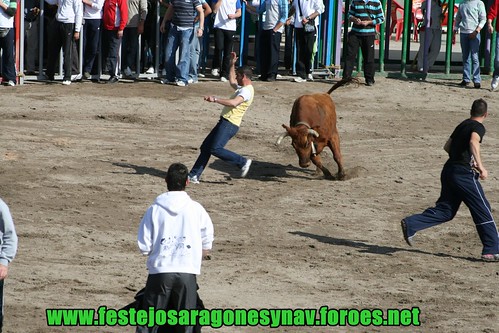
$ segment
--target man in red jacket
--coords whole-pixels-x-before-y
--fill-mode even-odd
[[[496,90],[499,85],[499,43],[498,45],[499,39],[499,33],[496,33],[496,49],[494,63],[494,67],[493,78],[491,84],[491,91]],[[499,8],[499,0],[495,0],[489,9],[487,15],[487,22],[488,30],[492,35],[493,31],[492,22],[498,16]],[[497,19],[495,28],[496,32],[499,32],[499,21]]]
[[[108,83],[117,83],[119,79],[117,75],[117,62],[119,49],[123,32],[128,21],[128,7],[127,0],[106,0],[104,4],[102,21],[103,23],[102,49],[103,49],[105,71],[107,70],[110,76]]]

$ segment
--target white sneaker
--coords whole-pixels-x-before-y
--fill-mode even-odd
[[[221,77],[220,80],[222,82],[228,82],[228,79],[224,77]]]
[[[205,74],[201,73],[198,73],[198,77],[205,78]]]
[[[132,72],[130,68],[128,66],[124,71],[124,75],[128,77],[132,76]]]
[[[78,81],[82,79],[82,74],[75,74],[71,76],[71,81]]]
[[[217,68],[213,69],[212,69],[211,73],[213,77],[214,76],[216,77],[220,76],[219,69],[215,69]]]
[[[16,84],[14,81],[10,80],[9,80],[6,85],[9,86],[14,87]]]
[[[245,164],[241,169],[241,178],[244,178],[248,174],[250,167],[252,163],[252,160],[248,158]]]
[[[496,90],[499,85],[499,77],[493,77],[491,84],[491,89],[492,91]]]
[[[197,176],[193,176],[193,177],[188,176],[189,182],[195,184],[200,184],[200,182]]]
[[[307,82],[307,80],[300,77],[295,77],[294,80],[294,82],[300,83]]]
[[[191,78],[188,79],[188,84],[194,84],[198,83],[198,80],[197,79],[195,80]]]
[[[307,77],[308,80],[313,81],[314,81],[314,79],[312,73],[309,73]]]
[[[180,87],[185,87],[186,85],[186,83],[182,81],[176,81],[175,84]]]
[[[281,74],[277,74],[276,77],[276,79],[282,79],[282,75]]]
[[[150,66],[152,67],[149,67],[145,73],[148,74],[154,74],[155,70],[154,72],[154,67]]]
[[[71,81],[69,80],[65,80],[61,83],[64,85],[70,85],[71,83]]]

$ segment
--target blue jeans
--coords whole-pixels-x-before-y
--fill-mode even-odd
[[[480,34],[477,34],[475,39],[469,39],[470,34],[460,33],[460,40],[462,51],[463,73],[463,80],[467,82],[471,82],[470,76],[472,73],[473,77],[473,82],[477,83],[481,83],[479,56],[480,38]]]
[[[496,33],[496,46],[494,64],[494,68],[493,77],[499,77],[499,34],[497,31]]]
[[[200,42],[202,38],[200,38],[196,36],[194,36],[191,42],[190,49],[190,56],[189,75],[188,75],[190,80],[191,78],[194,82],[198,80],[198,66],[200,55],[201,48],[201,44]]]
[[[0,36],[0,47],[3,52],[2,57],[2,76],[5,81],[10,81],[17,82],[17,78],[15,66],[14,51],[14,29],[10,29],[6,36],[2,38]]]
[[[178,27],[172,24],[169,31],[165,55],[166,57],[166,79],[171,82],[177,80],[182,81],[187,85],[189,71],[190,57],[190,47],[191,41],[194,36],[192,28],[184,30],[179,30]],[[179,50],[179,58],[177,66],[175,63],[175,54],[178,48]]]
[[[247,159],[235,153],[224,148],[227,143],[238,131],[240,128],[222,117],[217,124],[205,139],[200,148],[201,152],[189,174],[190,177],[197,176],[199,179],[207,164],[212,154],[213,155],[224,161],[232,164],[241,169],[247,161]]]

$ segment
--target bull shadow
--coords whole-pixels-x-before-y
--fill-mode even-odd
[[[161,170],[154,168],[123,162],[111,162],[107,161],[110,163],[114,166],[117,166],[128,170],[126,171],[120,172],[125,174],[146,175],[150,175],[156,177],[158,177],[164,179],[166,176],[166,171]],[[117,172],[112,172],[115,173],[119,173]]]
[[[253,160],[251,167],[246,177],[248,179],[263,181],[280,181],[285,178],[312,179],[319,179],[315,174],[315,170],[296,167],[290,164],[286,165],[276,163]],[[211,168],[221,172],[226,173],[231,177],[238,178],[241,171],[236,167],[228,163],[218,159],[215,159],[212,163],[207,166],[207,168]],[[297,174],[289,174],[289,172],[299,173]]]
[[[391,255],[397,252],[408,252],[428,255],[432,255],[438,257],[458,259],[473,262],[482,261],[472,257],[466,257],[451,255],[443,253],[433,253],[415,249],[408,249],[395,247],[374,245],[360,241],[356,241],[319,235],[298,231],[288,232],[294,235],[310,238],[319,241],[319,242],[336,246],[347,246],[356,249],[361,253],[369,253],[383,255]]]

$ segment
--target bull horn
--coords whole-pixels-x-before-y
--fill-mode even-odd
[[[288,134],[290,133],[286,132],[282,134],[281,134],[277,140],[276,143],[276,145],[279,145],[284,138],[290,135]]]
[[[319,137],[319,133],[316,131],[312,129],[308,129],[308,133],[313,135],[315,137]]]

